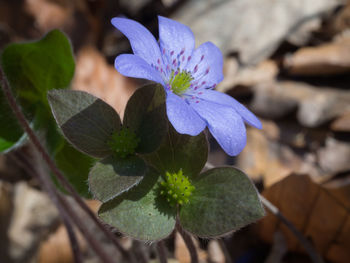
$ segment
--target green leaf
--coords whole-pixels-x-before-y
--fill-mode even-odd
[[[32,124],[32,126],[35,130],[47,135],[48,145],[55,147],[55,141],[60,141],[55,127],[51,125],[51,115],[46,96],[47,90],[54,89],[60,89],[68,87],[73,76],[75,65],[71,46],[69,41],[63,33],[57,30],[53,30],[40,40],[31,42],[11,44],[5,48],[1,55],[1,65],[9,82],[10,86],[22,108],[27,118]],[[0,138],[2,142],[0,145],[0,152],[5,150],[8,151],[24,142],[25,134],[24,136],[15,119],[4,100],[2,92],[0,92]],[[51,148],[49,152],[54,152]],[[48,131],[45,129],[50,126]]]
[[[167,123],[165,103],[165,93],[164,88],[160,85],[152,84],[143,87],[137,90],[128,101],[125,112],[123,123],[123,125],[133,130],[136,134],[140,141],[136,150],[139,153],[150,153],[156,150],[159,146],[166,133],[167,127]]]
[[[23,136],[23,131],[19,125],[17,120],[14,116],[10,107],[8,104],[3,92],[0,84],[0,153],[10,149],[11,147],[15,145],[18,140]]]
[[[147,170],[147,167],[144,161],[139,157],[135,155],[130,156],[125,158],[114,156],[110,156],[103,160],[97,163],[92,169],[89,175],[89,182],[90,190],[93,194],[95,198],[103,202],[108,201],[126,191],[141,181]]]
[[[206,163],[208,155],[208,143],[204,132],[196,136],[191,136],[177,133],[171,125],[169,125],[168,133],[159,149],[155,152],[149,155],[145,155],[145,159],[148,161],[164,176],[166,172],[175,173],[182,169],[184,175],[191,178],[198,175]]]
[[[175,219],[176,213],[175,208],[170,207],[166,200],[158,198],[158,181],[160,178],[158,174],[151,170],[140,183],[140,184],[129,191],[102,205],[99,211],[99,215],[103,221],[114,227],[122,233],[133,238],[146,241],[155,241],[165,238],[173,231],[175,224]]]
[[[248,177],[243,172],[231,167],[221,167],[208,170],[193,181],[195,189],[189,203],[183,206],[180,211],[180,222],[184,229],[200,237],[218,237],[236,230],[259,219],[265,215],[256,189]]]
[[[91,198],[91,194],[89,193],[88,180],[88,176],[89,172],[95,161],[94,159],[76,150],[72,147],[65,141],[63,145],[58,151],[55,156],[55,161],[58,167],[63,173],[67,179],[72,185],[77,192],[82,196],[86,198]]]
[[[88,93],[82,91],[64,90],[53,90],[48,93],[48,97],[51,108],[55,118],[64,135],[69,142],[79,150],[93,157],[101,158],[112,154],[112,151],[108,145],[108,141],[113,133],[121,128],[121,122],[119,116],[112,107],[100,99]]]
[[[68,87],[74,74],[75,63],[70,42],[64,34],[58,30],[54,30],[45,35],[41,40],[27,43],[18,43],[12,44],[5,48],[2,54],[1,60],[1,64],[8,79],[11,87],[19,100],[26,111],[34,112],[36,104],[39,101],[47,105],[46,94],[49,89],[60,89]]]

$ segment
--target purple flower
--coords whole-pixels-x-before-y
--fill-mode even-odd
[[[262,126],[259,120],[239,102],[227,95],[214,90],[215,86],[223,80],[223,58],[219,49],[212,42],[206,42],[195,49],[195,42],[193,33],[187,26],[167,18],[159,16],[159,43],[147,29],[137,22],[129,19],[121,18],[113,18],[111,23],[129,39],[134,54],[123,54],[118,56],[115,61],[115,67],[122,74],[126,76],[151,80],[163,85],[167,95],[166,102],[168,118],[176,131],[182,134],[197,135],[204,130],[206,126],[227,154],[232,156],[241,153],[246,143],[246,133],[244,121],[253,126],[260,129]]]

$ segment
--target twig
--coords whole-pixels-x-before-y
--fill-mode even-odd
[[[265,196],[260,195],[260,199],[267,209],[284,223],[299,241],[302,245],[314,263],[324,263],[324,261],[322,258],[312,245],[309,240],[305,238],[303,234],[298,230],[296,228],[279,210],[276,206],[275,206],[268,200],[264,197]]]
[[[308,239],[306,239],[302,233],[280,212],[279,209],[263,196],[259,194],[259,197],[261,201],[268,210],[278,218],[281,222],[287,226],[287,227],[294,235],[299,241],[306,251],[311,259],[314,263],[324,263],[324,261],[317,251],[315,249]],[[205,166],[205,167],[209,169],[214,168],[212,164],[207,162]]]
[[[157,242],[156,246],[158,254],[159,260],[160,263],[165,263],[169,262],[167,260],[167,253],[166,248],[164,242],[165,241],[160,241],[158,242]]]
[[[3,72],[2,68],[0,68],[0,79],[3,83],[2,87],[4,91],[5,96],[8,100],[9,104],[21,126],[28,135],[33,144],[37,150],[41,155],[52,171],[57,177],[58,180],[62,185],[74,199],[78,204],[87,214],[93,221],[113,243],[116,247],[122,254],[125,258],[132,259],[129,254],[121,245],[114,235],[103,226],[99,221],[93,212],[89,208],[66,179],[56,165],[52,160],[29,125],[25,118],[23,113],[17,104],[10,88],[9,87],[8,82]]]
[[[199,263],[197,251],[191,236],[184,231],[178,221],[176,223],[176,228],[178,232],[179,232],[183,239],[187,247],[190,254],[191,259],[191,263]]]
[[[62,207],[60,206],[61,207],[57,207],[63,223],[65,226],[70,242],[75,263],[81,263],[83,262],[79,244],[70,221],[66,214],[67,213],[62,212]],[[25,158],[19,153],[21,152],[16,152],[12,155],[10,155],[10,159],[11,158],[21,167],[33,178],[37,178],[41,182],[40,178],[38,178],[39,176],[29,164]]]
[[[84,236],[91,246],[104,262],[113,263],[113,261],[105,253],[102,247],[96,241],[86,230],[87,230],[80,220],[76,216],[74,212],[70,208],[60,197],[57,193],[55,187],[52,182],[50,178],[39,173],[38,174],[34,173],[37,175],[38,180],[47,192],[49,196],[58,209],[60,213],[63,217],[67,218],[71,218],[80,230]],[[7,98],[9,104],[21,126],[28,135],[31,140],[38,151],[42,156],[54,173],[58,173],[63,176],[47,154],[40,142],[30,127],[21,110],[17,104],[15,99],[9,86],[6,78],[3,73],[2,69],[0,67],[0,78],[5,97]],[[83,201],[79,198],[82,203]],[[91,211],[87,208],[91,213]]]

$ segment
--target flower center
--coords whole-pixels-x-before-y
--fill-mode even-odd
[[[193,79],[192,75],[189,73],[191,72],[183,71],[180,72],[172,70],[168,84],[170,85],[171,89],[175,94],[180,95],[184,93],[190,86]]]
[[[184,176],[182,170],[180,169],[181,170],[177,173],[172,173],[166,172],[166,177],[165,181],[161,182],[160,185],[160,194],[165,197],[168,202],[171,206],[176,206],[176,204],[182,205],[187,203],[189,202],[189,198],[192,194],[192,193],[195,189],[195,187],[194,187],[186,176]]]
[[[130,154],[134,153],[137,146],[138,146],[139,140],[134,132],[128,129],[129,128],[122,127],[122,129],[112,134],[111,138],[108,142],[108,144],[118,157],[123,157],[123,158]]]

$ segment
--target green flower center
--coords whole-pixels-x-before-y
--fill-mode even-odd
[[[184,93],[190,86],[193,79],[193,78],[189,72],[185,71],[181,71],[180,73],[172,71],[170,77],[168,84],[170,85],[171,89],[175,94],[180,95]]]
[[[134,132],[128,129],[129,128],[122,127],[120,131],[113,133],[109,141],[108,140],[108,144],[113,151],[114,151],[116,155],[123,158],[130,154],[136,153],[135,152],[135,150],[138,145],[139,141],[139,139]]]
[[[194,187],[186,176],[184,176],[182,170],[181,170],[177,173],[171,173],[167,172],[166,175],[165,181],[161,182],[160,185],[160,194],[165,197],[168,202],[171,206],[176,206],[176,204],[182,205],[187,203],[190,201],[190,197],[195,189],[195,187]]]

